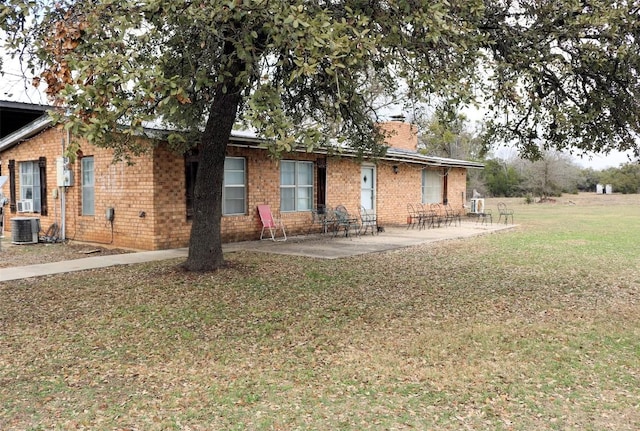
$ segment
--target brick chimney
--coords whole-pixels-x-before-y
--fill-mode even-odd
[[[391,147],[401,149],[417,152],[418,146],[417,128],[416,126],[401,120],[394,120],[381,123],[379,125],[386,135],[385,143]]]

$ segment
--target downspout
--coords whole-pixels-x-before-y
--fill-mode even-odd
[[[60,239],[64,242],[66,239],[66,186],[61,186],[60,200],[61,210],[60,212],[61,216],[60,235]],[[65,141],[63,137],[62,144],[62,157],[65,158]],[[68,144],[70,138],[70,132],[68,129],[66,139]]]

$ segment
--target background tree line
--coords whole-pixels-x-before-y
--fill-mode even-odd
[[[550,152],[544,154],[543,159],[533,162],[521,159],[504,160],[499,158],[491,158],[484,160],[485,170],[470,175],[470,187],[488,196],[497,196],[512,197],[532,195],[539,197],[559,196],[563,193],[596,192],[596,184],[611,184],[613,192],[627,194],[640,193],[640,164],[631,162],[602,170],[581,167],[565,154]]]
[[[599,170],[581,167],[571,155],[557,150],[544,149],[544,144],[540,143],[540,158],[534,161],[519,157],[502,158],[494,156],[491,143],[481,140],[482,130],[473,130],[465,116],[460,113],[448,118],[441,113],[436,113],[425,120],[417,120],[420,132],[419,139],[420,150],[424,153],[437,156],[479,161],[484,163],[485,167],[483,171],[470,170],[468,177],[468,190],[475,190],[484,196],[503,197],[533,196],[542,198],[546,197],[559,196],[563,193],[595,192],[597,184],[611,184],[613,192],[627,194],[640,193],[640,162],[629,162],[616,167]]]

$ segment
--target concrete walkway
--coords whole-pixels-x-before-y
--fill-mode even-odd
[[[461,225],[420,230],[397,227],[390,227],[378,235],[355,236],[350,238],[340,237],[334,238],[330,235],[317,235],[290,237],[286,242],[260,241],[251,241],[223,244],[223,252],[231,252],[244,250],[248,251],[300,256],[325,259],[336,259],[365,254],[381,252],[428,243],[446,240],[466,238],[514,228],[515,225],[492,224],[492,225],[481,224],[466,220]],[[167,250],[148,251],[93,257],[50,263],[0,269],[0,282],[5,281],[121,265],[188,257],[188,248]]]
[[[0,282],[5,281],[63,273],[120,265],[140,263],[177,258],[186,257],[188,250],[184,248],[182,249],[177,249],[154,251],[149,251],[90,257],[49,263],[15,267],[0,268]],[[21,245],[25,247],[29,245]]]

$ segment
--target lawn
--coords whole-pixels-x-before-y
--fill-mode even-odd
[[[37,430],[184,430],[635,430],[640,427],[640,196],[568,195],[555,204],[526,205],[520,200],[506,200],[515,211],[516,229],[491,235],[333,261],[239,252],[227,254],[228,267],[214,274],[189,274],[178,270],[178,260],[9,282],[0,286],[0,430]]]

